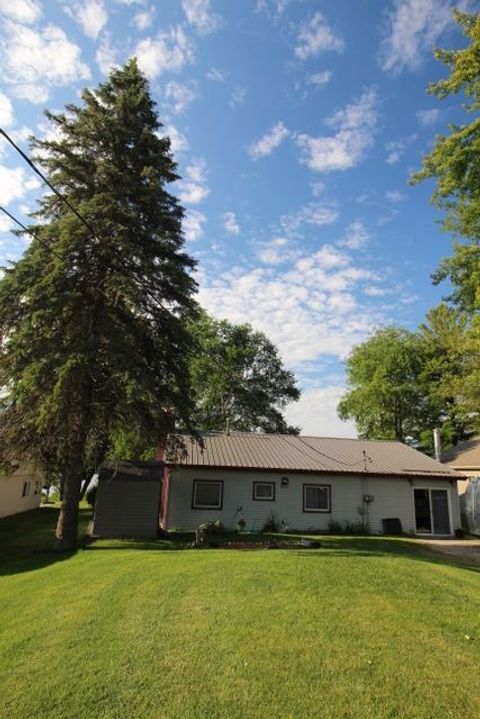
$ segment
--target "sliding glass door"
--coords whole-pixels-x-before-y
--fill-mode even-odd
[[[426,489],[414,488],[415,519],[417,533],[428,534],[448,535],[451,533],[448,494],[448,489]]]

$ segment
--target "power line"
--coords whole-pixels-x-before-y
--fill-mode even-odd
[[[35,232],[27,227],[19,220],[7,210],[2,206],[0,206],[0,210],[6,215],[24,231],[37,241],[44,247],[48,250],[63,262],[63,257],[52,248],[50,244],[41,239]]]
[[[0,127],[0,133],[7,141],[20,155],[31,168],[53,192],[76,216],[88,230],[96,241],[100,243],[100,241],[95,231],[91,225],[70,202],[47,178],[38,168],[31,158],[29,158],[26,154],[14,141],[3,128]]]

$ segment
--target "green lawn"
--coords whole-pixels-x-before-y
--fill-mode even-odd
[[[322,548],[303,550],[166,550],[177,546],[173,543],[96,542],[70,556],[55,555],[48,550],[56,515],[55,508],[46,508],[0,522],[0,716],[10,719],[54,717],[139,719],[186,718],[268,719],[347,718],[476,719],[480,714],[480,574],[475,567],[451,565],[410,541],[375,538],[320,538]],[[86,524],[89,512],[83,509],[82,522]]]

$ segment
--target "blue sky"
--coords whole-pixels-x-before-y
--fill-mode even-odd
[[[310,434],[354,436],[354,426],[337,419],[335,408],[345,383],[343,362],[351,348],[376,327],[398,322],[413,329],[449,289],[431,286],[430,275],[450,249],[450,239],[438,229],[439,216],[429,203],[432,185],[408,186],[408,178],[438,133],[446,132],[448,123],[462,118],[458,100],[440,102],[426,93],[427,83],[446,75],[446,69],[432,57],[432,47],[461,47],[465,41],[452,21],[450,0],[100,0],[0,0],[0,123],[25,149],[28,135],[46,136],[50,131],[42,115],[43,108],[58,109],[75,100],[83,86],[97,86],[112,65],[135,55],[149,79],[165,130],[170,136],[182,179],[174,189],[188,211],[184,229],[189,252],[198,259],[199,300],[212,315],[250,324],[267,333],[279,348],[287,365],[296,371],[303,398],[288,410],[288,418]],[[4,145],[0,147],[0,203],[24,219],[42,190],[27,167]],[[0,263],[19,257],[25,242],[9,234],[9,223],[0,216]],[[479,10],[475,2],[464,0],[461,6]]]

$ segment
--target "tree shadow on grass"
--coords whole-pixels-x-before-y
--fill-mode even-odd
[[[91,518],[91,509],[79,509],[79,549],[71,552],[61,551],[55,551],[55,528],[58,516],[58,507],[50,506],[43,506],[39,508],[0,519],[0,575],[10,575],[37,570],[54,563],[61,562],[69,559],[85,546],[86,542],[85,536],[88,523]]]

